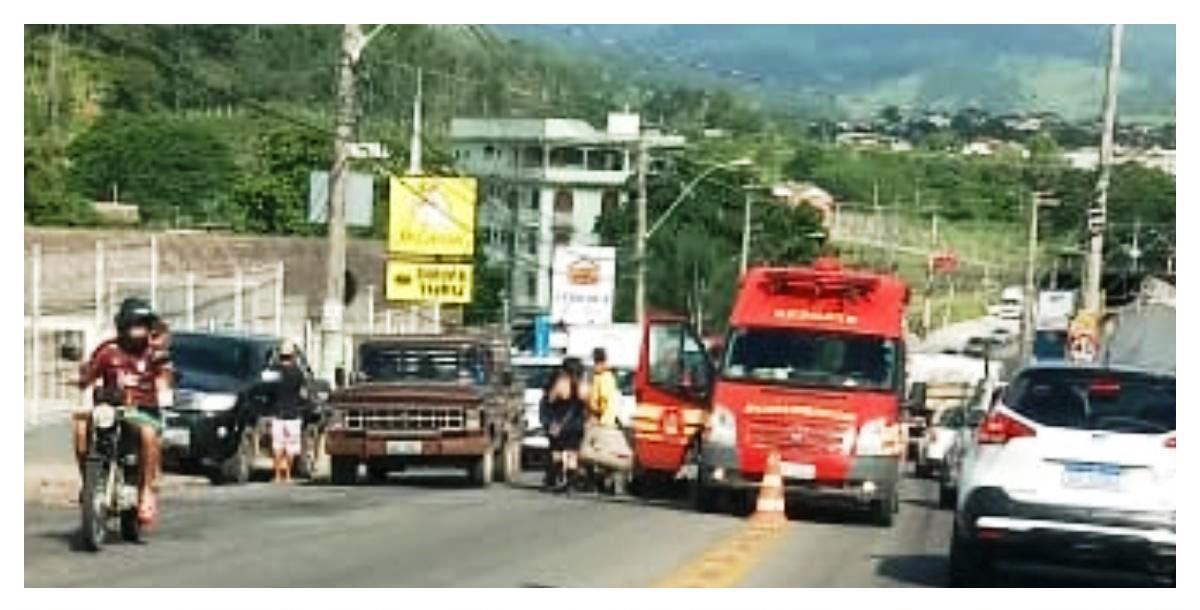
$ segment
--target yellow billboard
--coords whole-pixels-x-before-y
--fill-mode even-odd
[[[438,256],[469,256],[473,255],[477,182],[475,178],[443,177],[392,177],[390,183],[388,251],[395,254]]]
[[[393,301],[411,301],[466,304],[471,302],[473,279],[473,266],[469,264],[432,264],[397,261],[387,261],[385,299]]]

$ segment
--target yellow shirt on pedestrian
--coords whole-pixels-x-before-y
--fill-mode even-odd
[[[597,418],[602,426],[615,427],[617,422],[618,392],[615,376],[611,370],[605,369],[594,373],[589,400],[589,411],[592,416]]]

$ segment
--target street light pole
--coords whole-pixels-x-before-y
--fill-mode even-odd
[[[1050,207],[1057,205],[1057,201],[1047,197],[1042,193],[1036,192],[1031,196],[1030,207],[1030,218],[1026,268],[1025,291],[1023,302],[1021,341],[1021,361],[1026,362],[1031,357],[1035,335],[1034,304],[1037,297],[1036,272],[1038,236],[1039,208],[1043,206]]]
[[[644,140],[638,140],[638,200],[635,256],[637,263],[636,308],[638,324],[645,322],[646,242],[662,225],[692,192],[703,179],[718,170],[731,167],[743,167],[751,165],[752,161],[746,158],[740,158],[724,163],[713,165],[700,174],[685,186],[678,197],[670,205],[664,213],[647,230],[647,201],[645,180],[648,160]]]

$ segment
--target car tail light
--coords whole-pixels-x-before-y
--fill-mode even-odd
[[[980,425],[977,435],[977,442],[981,444],[1004,444],[1014,438],[1035,436],[1035,431],[1030,427],[999,411],[992,411]]]
[[[1176,449],[1176,435],[1173,434],[1167,438],[1165,442],[1165,447],[1171,449]]]

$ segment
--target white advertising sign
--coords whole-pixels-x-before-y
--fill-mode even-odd
[[[610,324],[612,320],[616,270],[616,251],[612,247],[560,246],[555,251],[553,261],[551,322],[569,325],[594,324]]]

